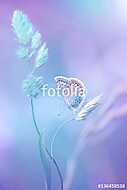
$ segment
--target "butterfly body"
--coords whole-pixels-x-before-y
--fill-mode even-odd
[[[70,103],[72,108],[77,108],[80,104],[82,100],[82,97],[78,96],[75,96],[71,98],[71,102]]]

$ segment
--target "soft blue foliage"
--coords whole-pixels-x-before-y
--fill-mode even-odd
[[[37,49],[41,44],[41,40],[42,36],[41,35],[37,30],[32,37],[31,46],[32,49]]]
[[[15,10],[17,11],[14,11],[12,19],[12,24],[13,30],[15,33],[19,42],[22,46],[17,50],[17,54],[20,59],[24,61],[28,61],[29,60],[35,55],[35,62],[34,67],[37,68],[38,68],[47,62],[48,58],[48,48],[46,47],[46,43],[43,43],[42,45],[42,38],[41,34],[37,31],[36,32],[32,24],[29,20],[27,16],[20,11],[19,10]],[[33,70],[35,70],[34,68]]]
[[[15,10],[17,11],[14,11],[12,19],[12,26],[15,33],[18,39],[18,40],[20,43],[25,45],[29,43],[34,33],[33,25],[32,24],[29,20],[27,16],[20,11],[19,10]]]
[[[31,61],[31,57],[32,59],[34,55],[35,57],[35,62],[33,65],[32,72],[28,76],[23,82],[22,87],[25,93],[31,100],[31,108],[33,121],[37,135],[38,135],[38,141],[40,156],[44,171],[46,180],[46,189],[50,190],[51,188],[51,168],[50,170],[51,165],[48,159],[48,156],[55,165],[59,175],[58,165],[51,156],[50,153],[46,147],[43,147],[41,130],[40,130],[36,121],[33,99],[39,97],[37,96],[42,95],[43,85],[43,79],[41,76],[35,77],[34,74],[38,67],[39,67],[47,61],[48,57],[48,48],[46,48],[45,42],[42,46],[42,38],[41,34],[37,31],[35,31],[32,24],[29,20],[27,16],[20,11],[16,10],[13,15],[12,22],[12,26],[20,45],[19,49],[17,51],[17,56],[22,60],[27,61]]]
[[[17,55],[20,59],[25,60],[25,61],[29,59],[29,49],[25,47],[20,47],[17,51]]]
[[[28,97],[35,98],[39,96],[40,94],[41,96],[43,85],[43,78],[41,77],[36,77],[32,75],[29,75],[31,76],[27,76],[29,77],[23,81],[23,89],[25,93]]]
[[[48,59],[48,48],[46,47],[46,43],[44,43],[38,51],[35,62],[35,66],[38,67],[39,67],[46,63]]]

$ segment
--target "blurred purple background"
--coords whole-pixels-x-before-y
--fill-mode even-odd
[[[42,34],[46,42],[49,49],[49,62],[41,69],[41,74],[50,85],[54,85],[53,78],[57,75],[62,75],[82,79],[87,86],[90,98],[100,93],[104,93],[104,107],[100,112],[104,111],[99,117],[99,113],[92,115],[88,120],[80,123],[76,122],[69,123],[61,132],[55,144],[55,154],[61,166],[63,173],[66,179],[66,171],[68,160],[73,159],[73,153],[79,141],[79,137],[82,130],[87,126],[96,125],[103,126],[104,130],[93,135],[88,141],[90,142],[85,147],[85,138],[82,139],[82,147],[76,163],[76,168],[73,180],[68,190],[95,190],[98,183],[127,183],[127,152],[126,150],[127,140],[126,136],[127,132],[127,68],[127,0],[107,0],[103,1],[97,0],[66,0],[62,1],[54,0],[17,0],[0,0],[0,88],[1,86],[0,95],[0,190],[40,190],[44,189],[43,180],[43,170],[41,166],[37,145],[36,135],[33,127],[29,103],[23,93],[21,88],[21,84],[28,71],[27,67],[16,57],[16,50],[18,44],[12,31],[11,24],[11,18],[14,10],[18,9],[27,14],[34,25]],[[41,127],[45,126],[48,131],[47,136],[51,136],[56,127],[68,117],[65,113],[60,117],[57,116],[60,107],[64,107],[63,103],[55,98],[45,97],[37,101],[36,108],[38,115],[38,121]],[[55,169],[53,169],[53,190],[59,189],[59,183],[57,178]],[[106,105],[108,108],[105,112]]]

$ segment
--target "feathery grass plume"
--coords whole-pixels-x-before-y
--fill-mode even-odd
[[[44,141],[43,130],[42,132],[38,126],[35,115],[34,102],[35,98],[42,94],[43,82],[43,78],[39,76],[34,76],[35,71],[41,66],[47,62],[48,58],[48,48],[46,47],[46,43],[43,43],[41,34],[37,31],[34,28],[32,24],[29,20],[27,16],[20,11],[16,10],[13,15],[12,22],[12,26],[14,33],[15,33],[17,38],[20,45],[19,49],[17,51],[17,55],[21,60],[26,61],[31,61],[32,58],[35,57],[33,66],[32,71],[23,82],[22,86],[25,93],[29,98],[30,100],[31,109],[33,122],[38,139],[38,145],[40,156],[41,163],[43,166],[43,168],[45,179],[46,190],[51,190],[51,166],[50,164],[51,160],[56,168],[61,184],[61,190],[63,190],[63,184],[61,172],[59,168],[58,164],[56,160],[50,153],[45,145],[42,141],[42,138]]]
[[[25,47],[21,47],[17,50],[17,54],[18,58],[19,58],[24,61],[27,61],[29,57],[29,49]]]
[[[21,47],[17,50],[17,54],[20,59],[24,61],[29,61],[35,54],[35,61],[34,66],[35,70],[47,62],[48,58],[48,49],[45,42],[43,44],[41,34],[37,31],[35,29],[33,25],[25,14],[22,13],[22,11],[17,10],[15,11],[14,11],[12,19],[12,27],[15,34],[19,42],[22,47]]]
[[[31,46],[32,49],[37,49],[41,44],[41,40],[42,36],[41,35],[37,30],[32,37]]]
[[[22,11],[17,10],[15,11],[14,11],[12,19],[12,24],[13,30],[15,33],[19,42],[20,43],[24,45],[27,45],[30,41],[34,33],[34,29],[32,23],[31,23],[26,15],[22,13]]]
[[[48,58],[48,48],[46,47],[46,43],[44,43],[38,51],[37,54],[35,61],[35,67],[38,67],[36,68],[40,67],[47,62]]]
[[[25,93],[28,97],[33,98],[37,98],[40,94],[41,96],[43,85],[43,79],[40,75],[40,77],[36,77],[32,75],[29,75],[31,76],[27,76],[29,77],[23,81],[23,85],[22,86]]]
[[[75,120],[79,121],[82,120],[86,119],[88,115],[92,112],[100,105],[100,101],[102,97],[102,95],[98,95],[100,96],[97,96],[87,103],[86,104],[80,111],[75,114]]]

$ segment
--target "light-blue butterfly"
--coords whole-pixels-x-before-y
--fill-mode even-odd
[[[93,111],[94,111],[96,107],[100,104],[100,100],[102,96],[102,95],[97,96],[93,98],[93,99],[88,102],[86,102],[87,89],[83,82],[80,80],[76,78],[69,78],[62,76],[56,76],[54,79],[56,83],[57,87],[60,91],[60,95],[63,96],[65,102],[69,109],[72,110],[75,120],[82,120],[86,119],[87,115]],[[66,93],[69,92],[68,94]]]

